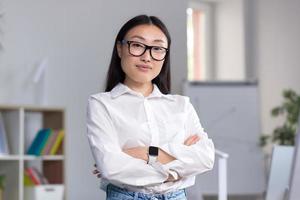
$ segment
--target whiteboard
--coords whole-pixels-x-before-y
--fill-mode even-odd
[[[298,124],[296,140],[295,150],[294,150],[292,166],[291,172],[289,185],[288,200],[299,200],[300,194],[300,189],[299,191],[300,185],[300,115],[298,118]]]
[[[266,187],[266,179],[264,169],[264,162],[262,150],[259,146],[260,126],[258,95],[257,84],[250,82],[188,82],[184,84],[184,95],[189,96],[193,105],[197,112],[201,123],[208,134],[213,140],[216,148],[229,154],[228,165],[228,194],[260,194],[264,192]],[[218,190],[218,173],[217,158],[216,156],[215,166],[213,170],[205,174],[197,176],[195,187],[204,194],[217,194]]]
[[[291,169],[292,162],[293,158],[294,148],[293,146],[286,146],[276,145],[273,147],[271,164],[268,182],[266,197],[266,200],[284,200],[286,195],[286,192],[288,188],[289,180]]]

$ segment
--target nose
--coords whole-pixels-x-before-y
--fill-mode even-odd
[[[150,49],[147,49],[144,53],[144,54],[140,56],[142,57],[140,57],[142,61],[146,62],[150,62],[151,60]]]

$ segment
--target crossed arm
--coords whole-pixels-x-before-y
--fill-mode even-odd
[[[139,146],[139,147],[130,148],[126,149],[123,149],[123,152],[135,158],[140,159],[146,161],[148,161],[148,147],[143,146]],[[162,164],[166,164],[172,161],[176,160],[176,158],[175,158],[166,152],[161,149],[159,149],[159,152],[157,160]],[[197,135],[192,135],[185,140],[184,145],[189,146],[190,146],[196,143],[200,140],[200,137]],[[99,178],[101,178],[101,172],[100,172],[96,169],[92,172]],[[94,166],[96,167],[96,163]]]

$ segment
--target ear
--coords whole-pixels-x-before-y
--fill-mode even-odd
[[[120,42],[117,42],[116,49],[117,47],[117,52],[120,59],[122,55],[122,46]]]

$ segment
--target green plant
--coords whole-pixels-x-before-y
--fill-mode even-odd
[[[4,175],[0,175],[0,189],[4,189],[5,177]]]
[[[284,101],[281,105],[276,107],[272,109],[271,114],[274,117],[282,116],[285,117],[285,121],[284,121],[283,125],[275,128],[272,135],[262,135],[260,139],[260,146],[264,146],[270,142],[270,140],[274,143],[276,143],[280,145],[294,145],[295,141],[295,137],[298,120],[300,107],[300,96],[294,91],[290,89],[288,90],[284,90],[283,93]]]

